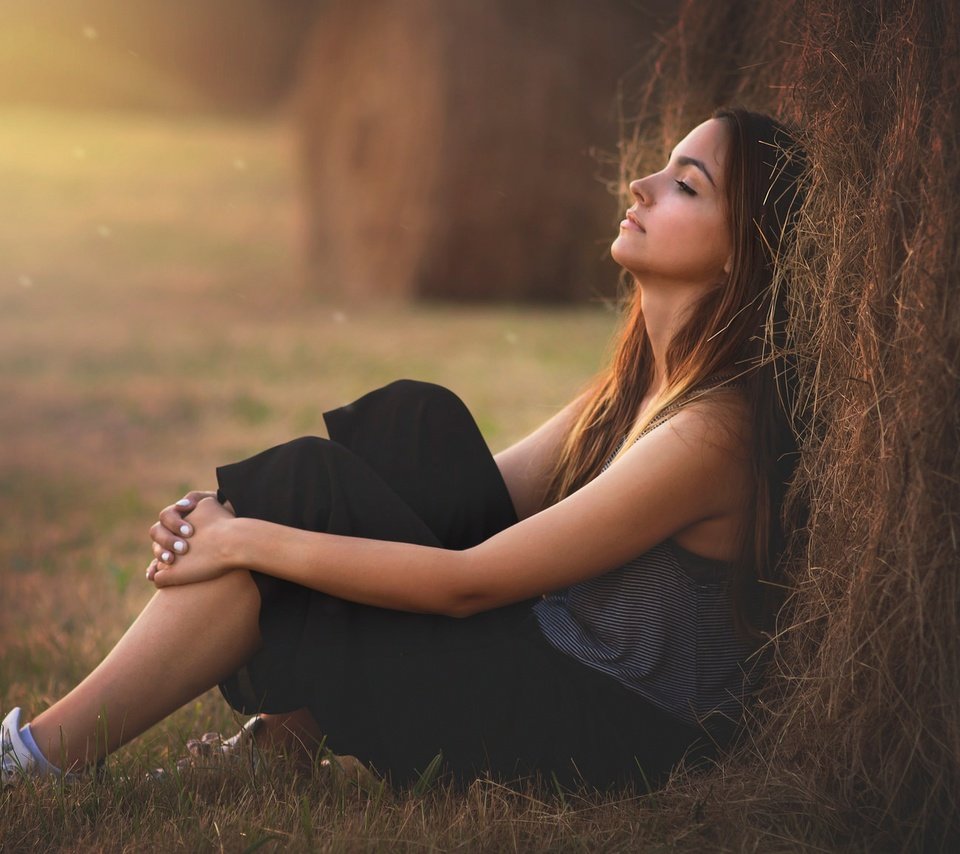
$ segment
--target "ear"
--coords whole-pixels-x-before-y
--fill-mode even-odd
[[[731,253],[727,258],[725,262],[723,267],[723,271],[725,275],[729,276],[732,270],[733,257]]]

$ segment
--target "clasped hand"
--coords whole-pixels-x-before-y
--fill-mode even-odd
[[[213,492],[192,491],[179,501],[163,509],[158,521],[150,528],[154,557],[146,571],[146,578],[158,587],[195,583],[212,579],[224,574],[232,568],[226,558],[230,523],[235,517],[231,507],[220,505]]]

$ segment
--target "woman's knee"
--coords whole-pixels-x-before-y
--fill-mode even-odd
[[[258,587],[249,571],[242,569],[230,571],[214,579],[193,584],[175,585],[162,588],[155,594],[158,599],[166,601],[170,607],[181,607],[207,609],[212,620],[226,614],[251,614],[256,617],[259,613],[261,598]]]
[[[313,436],[303,436],[291,440],[285,443],[282,447],[288,448],[290,452],[298,456],[308,455],[313,456],[324,451],[329,446],[335,444],[329,440],[321,437]]]
[[[216,581],[223,581],[223,590],[224,594],[258,608],[261,602],[261,597],[259,589],[250,571],[243,569],[236,569],[226,573]]]
[[[382,388],[380,392],[396,406],[407,406],[420,412],[426,408],[443,412],[452,412],[463,413],[468,411],[466,406],[457,394],[444,386],[430,382],[408,379],[399,379]]]
[[[326,469],[353,456],[352,452],[343,445],[330,439],[314,436],[304,436],[288,441],[285,447],[289,449],[290,458],[289,463],[291,471],[300,473],[307,472],[315,472],[319,470]]]
[[[459,397],[452,391],[446,387],[438,384],[426,381],[409,379],[398,379],[384,386],[381,390],[385,395],[401,397],[412,401],[425,402],[456,403],[462,405]]]

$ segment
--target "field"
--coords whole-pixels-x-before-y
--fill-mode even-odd
[[[93,667],[152,593],[142,576],[148,559],[146,532],[158,509],[191,487],[211,485],[213,467],[297,435],[322,432],[321,412],[401,375],[453,386],[471,407],[492,447],[499,449],[537,425],[571,397],[599,363],[615,317],[602,305],[577,309],[417,307],[337,304],[299,288],[297,189],[292,140],[282,120],[261,124],[120,114],[72,114],[5,108],[0,117],[0,406],[0,710],[19,704],[32,715]],[[175,763],[188,736],[235,725],[225,704],[212,691],[112,758],[105,781],[64,789],[52,784],[3,792],[0,849],[207,850],[297,849],[426,850],[625,850],[646,842],[683,845],[628,793],[604,798],[536,797],[480,781],[466,796],[452,796],[440,786],[411,793],[355,793],[279,762],[261,771],[146,783],[142,770]]]

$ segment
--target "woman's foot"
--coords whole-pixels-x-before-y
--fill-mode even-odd
[[[189,755],[177,763],[178,770],[211,767],[221,767],[222,763],[249,760],[254,768],[259,764],[262,749],[284,751],[290,755],[294,755],[303,766],[312,768],[322,748],[322,739],[319,729],[307,710],[303,709],[293,713],[276,715],[257,715],[249,719],[234,736],[225,740],[221,733],[209,732],[197,739],[190,739],[186,744]],[[326,751],[319,764],[338,785],[351,784],[364,791],[381,786],[381,780],[355,757],[350,755],[337,755]]]
[[[258,715],[249,719],[234,736],[225,739],[220,732],[209,732],[197,739],[190,739],[186,745],[189,756],[178,761],[177,767],[181,770],[249,759],[252,766],[256,767],[260,760],[257,741],[257,734],[262,732],[268,726],[265,716]]]
[[[330,778],[338,788],[351,787],[367,793],[383,790],[385,783],[355,756],[349,755],[336,755],[331,753],[320,762],[320,766],[330,774]]]
[[[180,768],[195,767],[215,761],[233,761],[243,758],[250,758],[254,765],[259,761],[259,757],[263,750],[285,752],[295,757],[303,764],[309,766],[315,762],[323,741],[318,728],[307,710],[303,709],[296,712],[285,714],[260,714],[249,719],[234,736],[226,738],[219,732],[209,732],[198,738],[190,739],[186,745],[189,756],[177,762]]]

